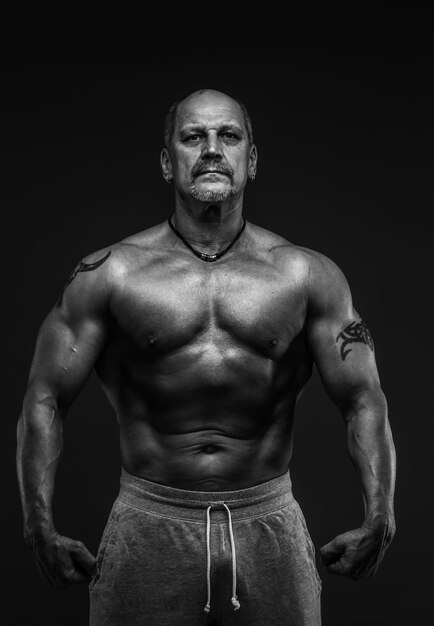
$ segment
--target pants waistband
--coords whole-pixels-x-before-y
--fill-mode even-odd
[[[225,491],[192,491],[161,485],[131,474],[122,467],[120,483],[119,499],[126,504],[147,511],[176,518],[204,521],[204,512],[211,505],[213,510],[212,523],[220,523],[227,520],[227,515],[224,504],[229,506],[233,520],[257,517],[279,509],[293,502],[292,487],[289,471],[278,477],[255,486],[239,490]]]

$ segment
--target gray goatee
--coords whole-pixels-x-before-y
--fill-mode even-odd
[[[190,192],[193,198],[196,200],[204,202],[212,202],[225,201],[235,196],[236,192],[232,185],[223,189],[219,189],[203,191],[198,190],[193,182],[190,186]]]
[[[204,202],[215,202],[228,200],[236,195],[236,191],[232,183],[233,171],[229,164],[223,161],[199,161],[192,167],[190,186],[190,193],[194,199]],[[195,184],[196,177],[200,174],[211,170],[225,174],[231,182],[223,188],[205,191],[199,191]]]

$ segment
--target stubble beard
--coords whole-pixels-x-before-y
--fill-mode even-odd
[[[226,201],[232,198],[236,195],[236,191],[234,185],[226,186],[222,189],[214,189],[203,191],[198,190],[193,180],[190,185],[190,192],[192,197],[196,200],[203,202],[219,202]]]

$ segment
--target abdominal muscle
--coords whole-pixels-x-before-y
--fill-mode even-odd
[[[291,350],[279,356],[253,350],[223,336],[220,342],[201,339],[184,348],[146,360],[140,351],[129,350],[125,359],[123,350],[107,352],[99,372],[101,381],[117,415],[120,428],[120,447],[123,467],[132,474],[153,482],[177,488],[198,491],[228,491],[251,487],[280,476],[286,472],[291,457],[293,418],[296,400],[310,374],[310,362],[301,340],[293,342]]]
[[[287,470],[292,450],[292,419],[273,419],[264,435],[263,429],[255,436],[240,438],[218,429],[204,427],[200,430],[173,434],[156,432],[148,422],[130,422],[123,427],[121,422],[121,455],[123,467],[129,472],[150,481],[168,486],[196,491],[226,491],[247,488],[265,482],[283,474]]]

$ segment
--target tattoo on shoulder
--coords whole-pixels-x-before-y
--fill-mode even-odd
[[[62,290],[61,294],[57,303],[57,307],[60,307],[62,304],[64,294],[66,289],[74,279],[78,273],[83,272],[93,271],[99,267],[108,259],[111,254],[110,250],[103,258],[93,263],[88,264],[81,261],[71,273],[68,278]]]
[[[366,344],[374,352],[374,345],[373,338],[366,324],[361,319],[360,322],[352,322],[342,331],[336,336],[336,343],[341,340],[342,340],[340,347],[340,354],[343,361],[352,349],[347,347],[348,345],[356,342]]]

